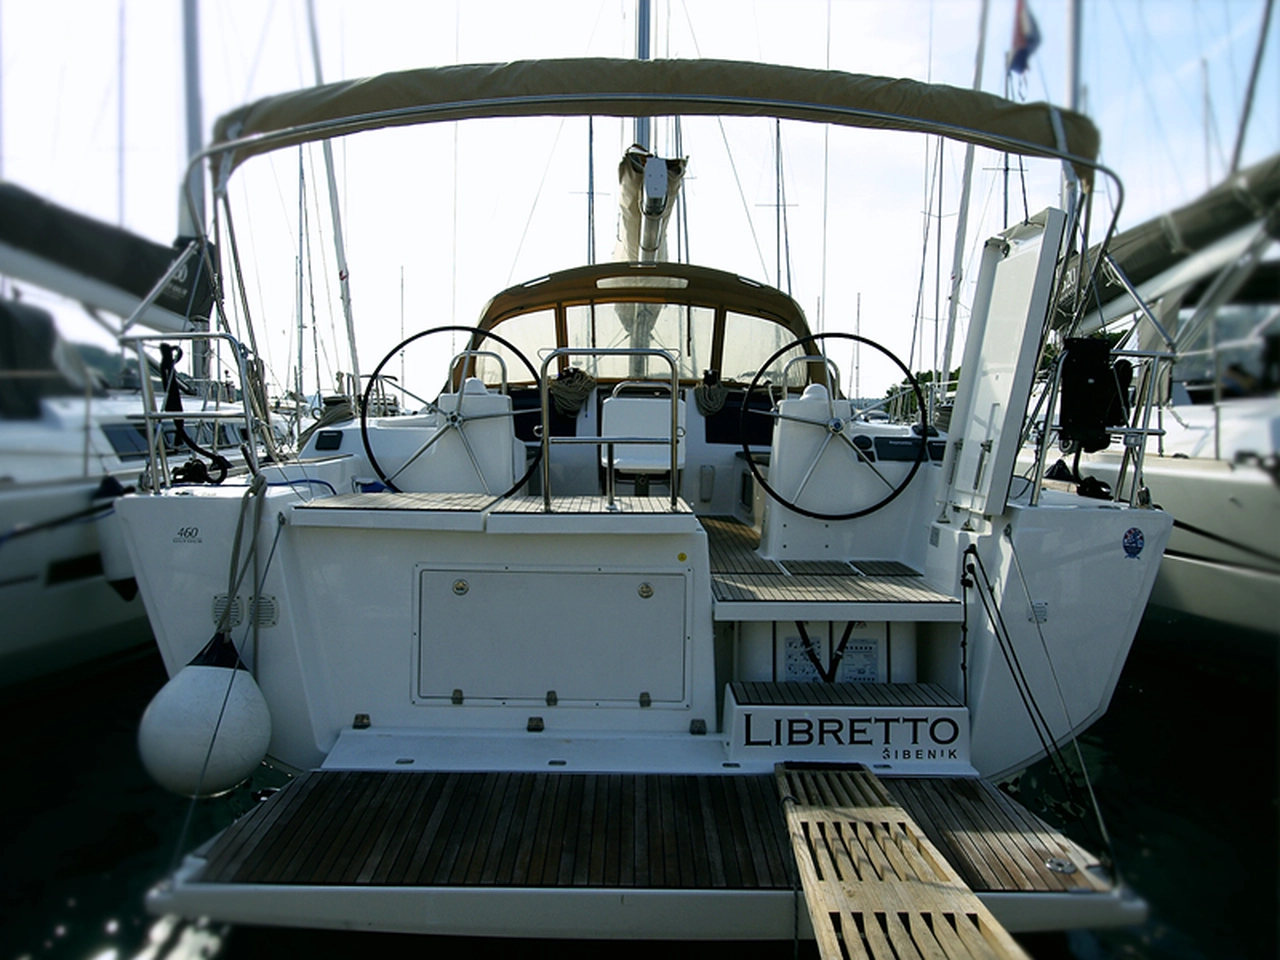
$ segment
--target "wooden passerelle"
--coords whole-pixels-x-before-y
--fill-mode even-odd
[[[887,960],[904,957],[971,958],[1026,958],[1025,954],[907,814],[898,807],[878,779],[866,770],[805,770],[779,765],[776,774],[795,856],[817,942],[824,960]]]

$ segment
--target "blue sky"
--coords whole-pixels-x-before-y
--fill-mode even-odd
[[[166,242],[176,233],[178,185],[184,162],[180,3],[165,0],[0,0],[0,157],[4,177],[55,201]],[[1084,0],[1082,71],[1085,108],[1102,130],[1102,159],[1121,174],[1127,191],[1122,227],[1188,201],[1222,177],[1233,146],[1264,4],[1259,0]],[[972,83],[980,4],[975,0],[654,1],[654,55],[748,59],[925,79],[967,87]],[[631,56],[634,2],[465,3],[316,0],[326,81],[416,66],[554,56]],[[864,315],[891,319],[901,351],[919,286],[926,167],[933,155],[923,141],[887,150],[888,172],[833,177],[830,192],[853,188],[864,200],[838,227],[851,234],[875,237],[819,268],[820,148],[809,132],[787,128],[784,139],[795,294],[812,318],[824,313],[828,328],[850,328],[854,299],[861,293]],[[201,17],[203,110],[206,130],[218,114],[250,99],[314,82],[302,0],[203,0]],[[425,279],[413,314],[469,322],[487,296],[505,284],[581,260],[582,241],[515,243],[527,202],[517,197],[509,206],[520,213],[495,249],[503,264],[475,278],[454,263]],[[734,269],[762,280],[775,280],[773,176],[766,137],[744,130],[733,145],[765,156],[737,161],[746,237]],[[1065,1],[1034,0],[1043,41],[1014,96],[1065,102]],[[396,256],[361,249],[358,241],[351,254],[357,302],[380,313],[367,353],[378,356],[399,330],[391,321]],[[1274,22],[1243,156],[1245,166],[1280,150],[1280,24]],[[580,153],[574,129],[530,134],[527,190],[541,186],[537,204],[584,205],[585,179],[549,180],[534,148]],[[1013,0],[991,0],[983,88],[1003,92],[1003,64],[1013,28]],[[998,227],[999,178],[990,171],[997,158],[980,151],[969,238]],[[963,150],[948,147],[943,163],[943,270],[947,271]],[[628,134],[607,128],[597,134],[597,170],[610,170]],[[691,200],[720,174],[705,149],[692,160]],[[276,355],[291,353],[284,300],[270,312]],[[73,333],[98,337],[74,309],[61,311]],[[343,199],[367,192],[344,164]],[[1043,166],[1032,178],[1042,201],[1055,172]],[[598,219],[604,256],[612,236],[612,213]],[[454,166],[430,174],[448,194]],[[382,226],[353,212],[353,230]],[[429,262],[453,256],[434,249],[420,253]],[[503,207],[495,202],[476,214],[482,220]],[[488,174],[496,185],[504,175],[497,163]],[[267,181],[285,177],[283,158]],[[281,195],[268,201],[283,210],[291,204]],[[881,213],[893,200],[901,214]],[[427,149],[447,153],[444,140]]]

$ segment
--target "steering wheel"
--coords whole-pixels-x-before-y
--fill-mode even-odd
[[[896,355],[880,344],[862,336],[840,332],[824,332],[797,339],[779,349],[759,368],[743,396],[739,418],[739,429],[747,464],[754,478],[774,500],[798,514],[820,520],[846,520],[861,517],[883,508],[903,492],[919,470],[927,451],[927,413],[921,388],[915,377]],[[848,340],[875,348],[895,363],[903,372],[915,395],[920,415],[919,427],[920,443],[915,460],[904,478],[895,484],[883,475],[866,449],[845,431],[853,420],[837,417],[829,388],[827,399],[827,418],[818,420],[782,413],[777,402],[768,412],[748,407],[748,400],[759,387],[765,374],[780,357],[797,347],[812,351],[817,342],[825,339]],[[822,443],[806,469],[794,499],[788,499],[771,487],[757,466],[747,441],[746,416],[748,412],[803,424],[825,433]],[[832,442],[844,445],[851,454],[850,466],[861,466],[876,477],[887,491],[880,499],[866,507],[843,513],[825,513],[803,507],[796,502]]]
[[[394,471],[388,474],[379,462],[370,443],[367,419],[373,389],[383,368],[401,350],[417,340],[440,333],[465,333],[472,336],[472,344],[477,347],[484,339],[492,339],[506,348],[520,360],[528,371],[535,386],[540,386],[538,373],[526,356],[510,342],[497,334],[470,327],[447,325],[427,329],[404,339],[387,353],[374,370],[362,398],[360,417],[361,439],[370,464],[381,481],[393,492],[401,492],[393,480],[447,434],[455,430],[486,493],[491,493],[477,458],[466,433],[466,423],[527,414],[540,414],[540,408],[468,415],[463,410],[465,375],[460,383],[454,410],[445,410],[436,402],[427,402],[426,411],[435,414],[442,426]],[[541,462],[542,449],[540,444],[537,452],[524,473],[510,488],[498,495],[499,499],[509,497],[529,480]]]

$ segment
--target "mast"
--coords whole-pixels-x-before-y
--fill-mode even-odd
[[[304,362],[304,269],[305,263],[303,254],[305,241],[305,181],[304,148],[299,145],[298,152],[298,243],[296,304],[297,320],[296,324],[297,348],[295,379],[295,440],[301,435],[301,421],[304,386],[303,370]],[[317,380],[320,372],[317,367]]]
[[[117,97],[117,225],[124,228],[125,181],[124,168],[125,110],[125,38],[126,16],[125,0],[120,0],[118,10],[117,63],[118,84]]]
[[[327,138],[322,143],[325,165],[338,271],[339,286],[348,339],[355,396],[360,394],[360,372],[350,296],[349,277],[331,144]],[[310,40],[316,84],[323,84],[323,80],[315,19],[314,0],[307,0],[307,14]]]
[[[200,152],[203,146],[203,130],[199,41],[199,0],[182,0],[184,100],[186,155],[189,160]],[[204,229],[206,217],[203,164],[193,164],[183,187],[178,206],[178,238],[193,238]],[[202,396],[210,379],[210,341],[197,339],[190,343],[192,372]],[[187,317],[192,330],[208,330],[210,320]],[[198,261],[190,268],[198,271],[203,268]]]
[[[935,391],[940,387],[944,398],[951,365],[960,295],[963,279],[963,263],[975,149],[973,143],[966,146],[961,192],[953,253],[950,296],[948,308],[948,316],[941,369],[935,382]],[[973,86],[974,91],[981,90],[989,5],[989,0],[983,0],[980,17],[979,38],[975,63]]]
[[[1258,42],[1252,67],[1231,164],[1230,171],[1234,175],[1238,170],[1245,136],[1251,112],[1257,80],[1263,58],[1274,0],[1266,0]]]
[[[186,146],[188,159],[195,156],[203,148],[203,128],[199,48],[199,17],[198,0],[183,0],[183,32]],[[192,201],[194,212],[183,197],[179,200],[179,236],[194,236],[197,230],[197,223],[204,224],[206,212],[204,181],[201,165],[191,170],[186,187]]]
[[[1067,73],[1066,77],[1067,107],[1074,112],[1079,112],[1080,92],[1080,64],[1081,48],[1080,41],[1082,17],[1082,9],[1080,0],[1067,0],[1066,14],[1067,18]],[[1076,180],[1070,164],[1064,163],[1061,186],[1061,206],[1067,212],[1070,221],[1074,210],[1076,189]]]
[[[636,33],[636,59],[644,61],[650,59],[650,7],[649,0],[637,0]],[[634,142],[646,151],[650,150],[651,117],[636,117],[634,126],[635,132]]]

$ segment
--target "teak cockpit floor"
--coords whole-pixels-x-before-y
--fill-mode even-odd
[[[700,521],[708,537],[714,598],[719,601],[749,601],[819,603],[901,603],[958,605],[958,600],[931,587],[917,571],[897,561],[877,560],[774,561],[758,555],[759,533],[732,517],[701,516]]]
[[[339,494],[298,504],[299,509],[326,510],[361,510],[439,512],[489,512],[501,514],[540,514],[546,512],[553,514],[630,515],[676,514],[691,515],[694,511],[683,501],[678,501],[674,510],[667,497],[615,497],[611,505],[607,497],[598,495],[558,496],[551,497],[551,510],[547,511],[542,497],[518,496],[501,499],[491,494],[381,491]]]
[[[297,509],[318,510],[368,510],[391,511],[459,512],[481,512],[494,503],[496,497],[490,494],[474,493],[440,493],[380,491],[376,492],[346,493],[317,499],[297,504]]]

